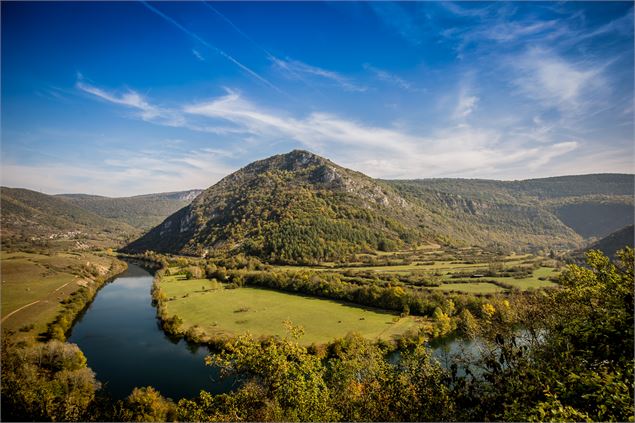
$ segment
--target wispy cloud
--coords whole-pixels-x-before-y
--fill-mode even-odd
[[[297,60],[287,59],[272,58],[272,61],[277,68],[282,71],[285,76],[292,79],[303,79],[306,77],[315,77],[335,84],[347,91],[358,92],[363,92],[367,90],[367,87],[358,84],[354,82],[349,78],[344,76],[337,72],[310,65]]]
[[[258,49],[264,53],[267,58],[271,60],[276,58],[272,53],[258,43],[251,37],[241,29],[231,20],[227,16],[223,14],[216,8],[209,4],[207,1],[203,0],[202,3],[205,6],[224,21],[234,30]]]
[[[204,62],[206,61],[202,54],[197,50],[193,48],[191,51],[194,56],[200,61]]]
[[[130,154],[130,151],[109,151],[108,158],[94,163],[70,166],[64,163],[30,165],[4,162],[2,168],[2,185],[23,187],[53,194],[66,193],[90,193],[118,197],[160,192],[177,191],[198,188],[206,188],[237,168],[227,165],[222,154],[210,149],[201,149],[184,153],[176,153],[172,150],[168,155],[163,151],[145,151],[141,154]]]
[[[330,113],[313,113],[301,118],[293,117],[263,108],[244,98],[237,92],[230,91],[225,96],[187,106],[183,109],[187,113],[206,117],[215,121],[227,121],[253,135],[262,142],[268,139],[284,139],[297,142],[317,152],[333,151],[332,158],[376,177],[421,177],[424,172],[427,176],[454,174],[466,175],[486,171],[493,173],[509,167],[528,167],[536,170],[556,157],[569,153],[578,147],[578,143],[569,141],[552,143],[538,147],[528,144],[504,142],[503,132],[461,125],[433,133],[424,137],[406,132],[396,127],[380,127],[349,120]],[[465,111],[474,106],[467,105]]]
[[[584,94],[592,93],[594,102],[598,100],[598,91],[604,87],[605,82],[602,74],[603,66],[592,64],[578,64],[570,62],[552,51],[541,48],[532,48],[518,57],[514,57],[508,61],[508,65],[517,72],[514,83],[518,90],[524,95],[541,103],[546,107],[554,108],[563,113],[569,113],[580,112],[591,104]]]
[[[448,169],[452,169],[451,173],[468,175],[474,172],[495,172],[510,166],[520,166],[535,169],[545,165],[554,158],[570,152],[578,147],[578,142],[545,140],[537,147],[529,135],[516,133],[517,143],[503,142],[506,133],[500,130],[473,127],[464,123],[423,136],[411,133],[398,126],[377,126],[345,118],[329,112],[314,112],[298,117],[285,112],[265,108],[246,98],[235,90],[227,89],[224,95],[207,100],[178,106],[172,109],[161,108],[150,103],[133,91],[118,95],[81,83],[81,89],[111,103],[140,110],[139,118],[159,124],[168,124],[162,115],[179,116],[176,125],[194,131],[220,134],[231,137],[238,137],[236,141],[240,146],[240,139],[251,139],[255,145],[267,146],[276,141],[294,142],[318,152],[334,151],[334,158],[377,177],[420,177],[424,175],[447,175]],[[472,113],[479,99],[467,90],[461,90],[455,114],[460,120]]]
[[[369,71],[378,79],[382,81],[397,87],[403,90],[410,91],[426,91],[417,88],[413,86],[413,84],[406,80],[393,73],[377,68],[367,63],[365,63],[363,68]]]
[[[479,97],[474,95],[470,95],[466,89],[461,89],[459,96],[457,105],[454,112],[454,117],[460,119],[468,117],[477,107]]]
[[[148,3],[144,1],[140,2],[148,9],[174,26],[206,47],[212,50],[232,63],[251,76],[265,85],[275,90],[275,91],[285,94],[278,87],[252,69],[221,49],[213,45],[169,16]]]
[[[120,94],[112,93],[92,85],[81,79],[74,84],[78,89],[108,102],[124,106],[138,111],[138,115],[144,120],[159,123],[170,126],[181,126],[185,123],[181,114],[174,110],[160,107],[149,103],[145,98],[135,91],[131,90],[127,90]]]
[[[439,5],[457,16],[474,18],[476,17],[483,18],[489,15],[492,9],[491,5],[484,7],[464,7],[454,2],[448,1],[439,2]],[[477,2],[472,4],[478,4]]]

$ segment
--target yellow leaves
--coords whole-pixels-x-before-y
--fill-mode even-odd
[[[455,303],[450,299],[448,299],[446,303],[446,304],[445,308],[448,315],[452,315],[455,313],[456,309]]]
[[[495,313],[496,313],[496,309],[492,304],[488,303],[484,303],[482,306],[482,311],[486,318],[492,318]]]

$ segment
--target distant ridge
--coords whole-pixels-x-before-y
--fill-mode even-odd
[[[594,174],[590,175],[563,176],[519,181],[504,181],[473,179],[433,179],[384,181],[394,187],[406,198],[434,211],[436,220],[441,224],[445,221],[448,235],[481,245],[488,243],[514,249],[524,249],[532,245],[553,249],[568,248],[584,245],[584,238],[604,236],[626,225],[633,223],[634,208],[633,204],[634,176],[627,174]]]
[[[114,198],[101,196],[82,194],[61,194],[55,196],[97,214],[103,217],[120,221],[142,230],[146,230],[155,226],[172,213],[187,205],[203,191],[196,189],[184,191],[149,194],[127,197],[118,197]]]
[[[83,208],[77,206],[57,197],[26,189],[0,187],[1,225],[2,245],[6,246],[12,242],[27,242],[41,240],[67,238],[98,241],[103,245],[113,246],[133,236],[137,236],[140,231],[124,223],[105,218]]]
[[[601,251],[609,257],[614,257],[617,251],[627,246],[634,247],[635,229],[634,225],[629,225],[595,242],[588,247],[587,250],[596,249]]]

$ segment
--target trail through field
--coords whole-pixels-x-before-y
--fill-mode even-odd
[[[68,282],[63,285],[57,288],[53,291],[52,292],[52,293],[57,291],[63,288],[69,284],[70,283],[72,282]]]
[[[38,303],[42,301],[46,301],[45,299],[41,299],[25,305],[11,312],[5,316],[0,320],[0,322],[3,322],[8,318],[18,312],[26,308]],[[61,289],[62,289],[71,283],[73,281],[68,281],[70,282],[65,283],[49,293],[46,297],[48,297]]]
[[[36,301],[21,307],[6,315],[0,322],[4,322],[7,318],[20,311],[39,302],[43,300],[36,300]]]

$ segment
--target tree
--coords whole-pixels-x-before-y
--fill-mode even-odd
[[[91,370],[86,367],[86,358],[76,345],[53,341],[28,347],[15,344],[7,337],[2,338],[2,383],[1,387],[2,409],[2,419],[6,421],[16,420],[57,421],[78,421],[90,419],[89,409],[95,398],[95,393],[100,386]]]
[[[571,264],[560,277],[561,289],[549,291],[523,304],[517,301],[513,313],[501,303],[483,310],[487,318],[481,322],[479,334],[490,347],[481,360],[481,365],[487,369],[481,379],[464,382],[464,392],[456,392],[465,410],[474,407],[474,414],[462,419],[531,421],[556,420],[631,421],[635,412],[633,404],[633,363],[632,354],[634,346],[633,313],[633,248],[626,248],[618,253],[618,262],[614,263],[597,250],[587,253],[587,268]],[[512,330],[516,322],[522,323],[524,331]]]
[[[123,403],[122,408],[120,413],[122,421],[143,422],[159,422],[174,421],[176,409],[175,404],[166,399],[156,390],[152,387],[148,386],[149,387],[135,388]]]

